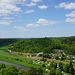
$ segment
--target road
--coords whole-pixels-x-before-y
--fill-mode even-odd
[[[17,67],[18,69],[20,66],[20,69],[25,69],[23,70],[27,69],[27,67],[17,64],[16,64],[9,62],[1,61],[0,59],[0,63],[3,63],[7,65],[13,65]]]

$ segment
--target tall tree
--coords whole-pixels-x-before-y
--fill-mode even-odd
[[[70,63],[70,74],[73,75],[74,75],[74,70],[73,65],[71,60]]]

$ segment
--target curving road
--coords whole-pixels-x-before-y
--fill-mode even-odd
[[[1,61],[0,59],[0,63],[3,63],[7,65],[13,65],[17,67],[17,68],[20,67],[20,69],[25,69],[23,70],[27,69],[27,67],[17,64],[16,64],[9,62]]]

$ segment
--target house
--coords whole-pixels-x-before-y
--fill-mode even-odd
[[[38,55],[36,56],[43,55],[43,52],[40,52],[36,54]]]
[[[11,52],[15,52],[12,50],[8,50],[8,52],[13,53]]]
[[[38,52],[40,53],[36,53],[29,56],[32,57],[37,57],[35,56],[39,57],[38,56],[43,54],[43,52]]]
[[[37,56],[36,52],[35,54],[30,55],[30,57],[36,57]]]
[[[54,59],[56,59],[54,58],[58,55],[56,54],[51,53],[51,58]]]

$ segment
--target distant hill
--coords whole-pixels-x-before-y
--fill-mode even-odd
[[[0,47],[8,45],[18,41],[18,39],[8,38],[0,38]]]
[[[72,37],[58,37],[44,38],[34,38],[26,39],[22,38],[18,39],[0,39],[0,46],[8,46],[9,49],[12,49],[16,51],[22,52],[26,52],[35,53],[40,52],[49,53],[54,52],[55,48],[56,49],[64,50],[65,53],[74,55],[75,53],[75,36],[70,36]],[[13,45],[13,49],[12,47]]]
[[[64,50],[66,52],[64,53],[71,54],[75,54],[75,36],[71,36],[73,37],[64,37],[50,38],[40,38],[26,39],[21,39],[16,42],[12,44],[13,45],[13,49],[16,51],[25,52],[35,53],[40,52],[49,53],[54,52],[55,48],[56,49]],[[12,46],[10,45],[9,45],[10,48]]]

